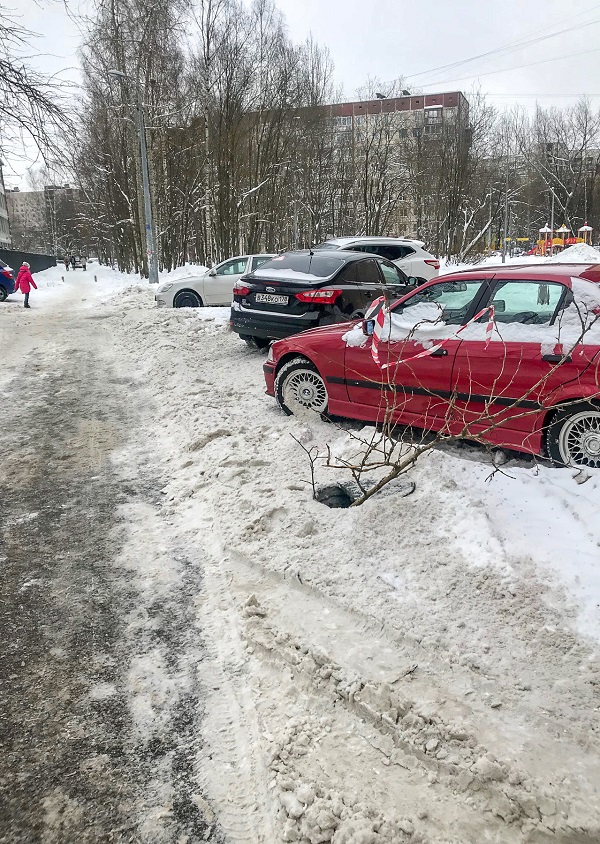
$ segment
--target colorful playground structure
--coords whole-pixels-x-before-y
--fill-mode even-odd
[[[571,229],[564,224],[560,228],[553,231],[552,228],[547,225],[539,229],[539,237],[535,247],[531,250],[529,254],[546,255],[561,251],[565,248],[580,243],[592,244],[592,228],[586,221],[585,224],[577,229],[577,237],[573,236]]]

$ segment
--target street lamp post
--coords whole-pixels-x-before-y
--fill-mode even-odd
[[[552,197],[551,202],[551,216],[550,225],[551,231],[550,240],[551,238],[550,254],[552,257],[554,249],[553,250],[554,244],[554,220],[555,198],[555,193],[553,188],[550,188]]]
[[[146,139],[146,133],[143,109],[143,105],[139,83],[136,87],[136,126],[139,138],[144,208],[146,246],[147,252],[149,283],[157,285],[159,281],[158,272],[157,253],[155,233],[152,214],[152,208]],[[132,77],[118,70],[108,70],[109,75],[118,78],[132,80]]]

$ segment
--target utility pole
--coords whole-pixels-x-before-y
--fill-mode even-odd
[[[550,226],[551,230],[550,237],[551,242],[550,249],[550,255],[554,254],[553,253],[554,226],[554,216],[555,200],[555,196],[554,189],[550,187],[552,197],[551,204],[551,217]]]
[[[506,242],[508,226],[508,190],[509,184],[508,161],[508,155],[507,157],[505,177],[505,193],[504,210],[503,233],[502,256],[502,263],[504,264],[506,260]]]
[[[136,126],[139,138],[143,196],[144,203],[145,233],[149,280],[149,284],[159,284],[156,240],[152,212],[152,208],[146,140],[146,129],[144,120],[143,105],[140,85],[136,81]],[[132,80],[132,77],[118,70],[109,70],[108,75],[118,78]]]
[[[137,91],[137,126],[139,135],[143,191],[146,241],[149,277],[149,284],[155,284],[159,283],[157,256],[150,189],[149,174],[146,140],[146,132],[143,113],[143,105],[139,85]]]

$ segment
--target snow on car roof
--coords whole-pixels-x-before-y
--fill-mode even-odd
[[[366,236],[357,236],[353,237],[349,236],[344,237],[330,238],[324,242],[328,243],[341,245],[345,245],[349,243],[360,242],[393,243],[407,243],[420,245],[424,245],[424,242],[416,239],[401,237],[392,237],[376,236],[372,237]]]

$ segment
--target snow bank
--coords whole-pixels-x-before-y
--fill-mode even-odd
[[[584,243],[580,243],[569,247],[563,251],[547,258],[546,260],[551,263],[577,263],[581,262],[590,263],[600,263],[600,251]]]

